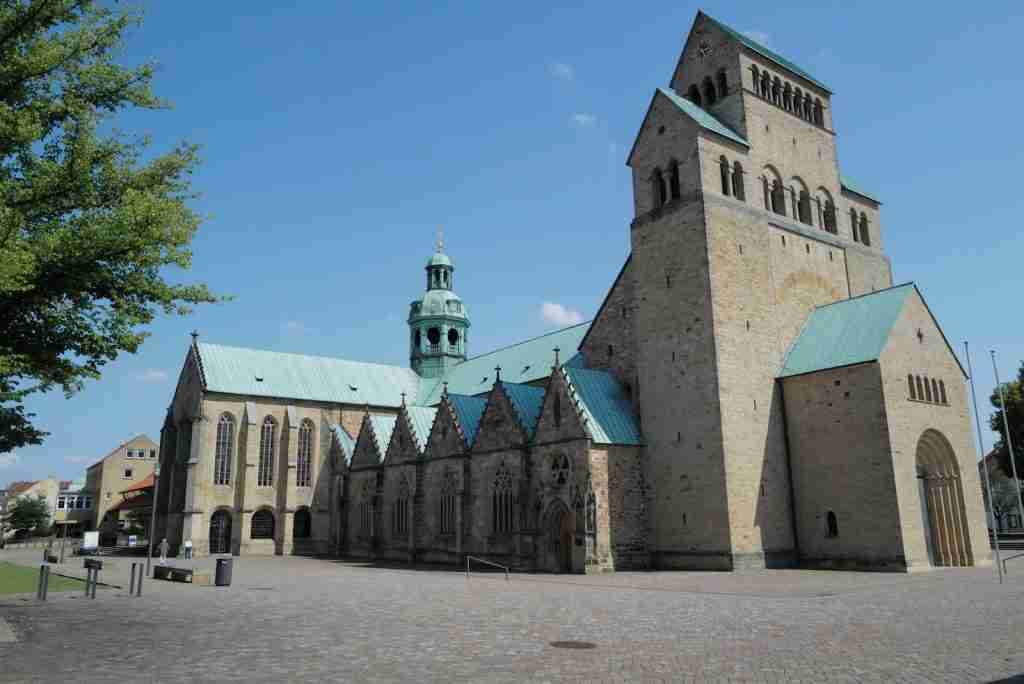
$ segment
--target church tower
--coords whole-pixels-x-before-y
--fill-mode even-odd
[[[453,279],[454,267],[450,259],[443,251],[443,241],[439,238],[436,252],[426,263],[427,291],[422,298],[412,302],[408,322],[410,329],[410,367],[422,377],[431,378],[441,377],[451,368],[466,359],[467,343],[467,333],[470,323],[466,309],[460,298],[453,292]]]

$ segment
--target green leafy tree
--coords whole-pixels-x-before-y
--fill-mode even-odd
[[[23,405],[27,395],[59,388],[69,397],[122,352],[135,352],[148,334],[141,329],[159,313],[185,315],[191,305],[218,300],[204,285],[172,283],[165,277],[172,268],[187,269],[191,263],[190,244],[201,219],[190,207],[190,177],[198,162],[196,146],[183,143],[163,154],[148,154],[148,139],[119,133],[113,128],[115,115],[129,108],[162,109],[169,106],[152,93],[153,64],[125,68],[113,61],[127,30],[141,21],[137,15],[88,0],[0,0],[0,329],[0,454],[23,445],[40,443],[46,434],[37,428]]]
[[[997,529],[1005,529],[1007,525],[1007,517],[1018,513],[1018,502],[1016,488],[1012,480],[1005,477],[993,478],[991,485],[992,489],[992,504],[988,506],[996,522]],[[983,486],[983,498],[988,504],[988,495]]]
[[[39,496],[32,498],[27,496],[18,498],[13,508],[4,521],[9,529],[18,530],[30,530],[48,525],[50,515],[48,506],[45,497]]]
[[[1024,391],[1024,363],[1022,363],[1016,380],[1003,383],[1003,394],[1006,404],[1006,412],[1014,454],[1014,462],[1018,476],[1024,479]],[[1014,472],[1011,468],[1010,459],[1002,413],[1000,396],[998,387],[993,390],[990,401],[995,410],[989,417],[990,428],[1001,436],[994,446],[1000,469],[1009,476]]]

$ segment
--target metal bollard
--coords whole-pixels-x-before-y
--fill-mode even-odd
[[[49,567],[45,562],[40,567],[37,589],[37,599],[45,601],[46,599],[48,589]]]
[[[92,579],[92,569],[87,568],[87,576],[85,588],[85,597],[88,598],[90,594],[90,587]]]
[[[93,581],[92,586],[91,599],[96,599],[96,592],[98,581],[98,574],[99,570],[95,569],[93,572]]]
[[[129,595],[132,596],[134,595],[136,578],[137,564],[133,562],[131,568],[130,582]]]
[[[142,590],[142,583],[145,572],[144,571],[144,563],[136,563],[132,562],[132,573],[130,587],[130,595],[140,597]]]

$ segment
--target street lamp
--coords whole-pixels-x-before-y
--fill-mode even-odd
[[[157,503],[159,488],[158,484],[160,472],[160,462],[158,460],[154,468],[154,485],[151,515],[151,519],[145,572],[147,577],[150,575],[150,571],[154,539],[155,535],[155,525],[157,514]]]

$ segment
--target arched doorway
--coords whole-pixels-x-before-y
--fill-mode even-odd
[[[954,452],[947,439],[938,431],[931,429],[924,432],[919,440],[916,451],[916,462],[924,535],[930,563],[934,566],[970,566],[975,563],[972,554],[959,466]]]
[[[222,509],[215,512],[211,517],[209,539],[211,554],[225,554],[231,552],[231,514],[227,511]]]
[[[550,505],[546,518],[548,567],[551,571],[566,573],[572,572],[572,549],[575,526],[575,517],[561,501],[555,501]]]

